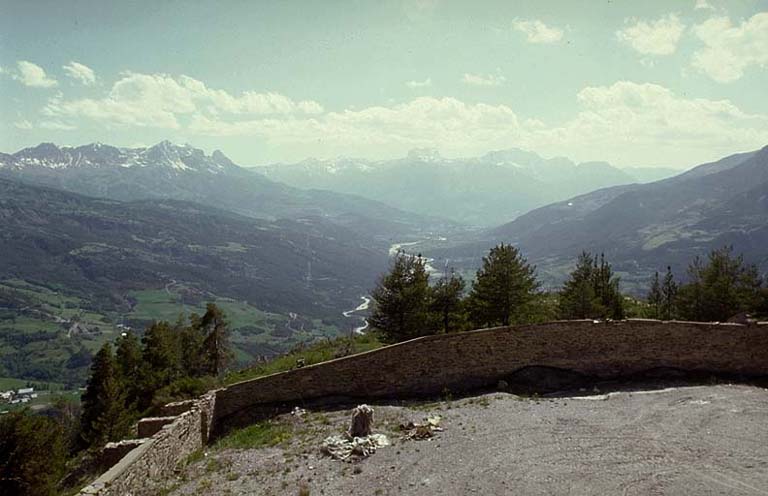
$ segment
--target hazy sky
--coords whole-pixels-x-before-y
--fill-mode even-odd
[[[622,166],[689,166],[731,153],[768,146],[768,0],[602,1],[451,1],[445,0],[327,1],[54,1],[0,0],[0,151],[9,152],[44,141],[75,145],[96,141],[125,146],[153,144],[165,138],[211,150],[218,147],[243,166],[332,156],[397,157],[416,147],[432,147],[449,157],[481,154],[490,150],[517,147],[535,151],[546,157],[564,155],[579,161],[603,159]]]

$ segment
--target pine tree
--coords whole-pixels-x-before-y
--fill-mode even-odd
[[[229,343],[229,336],[228,325],[222,311],[213,303],[209,303],[205,313],[200,322],[201,327],[205,336],[202,344],[204,365],[206,373],[213,376],[218,376],[225,370],[229,362],[231,355]]]
[[[675,318],[677,313],[676,307],[677,305],[677,299],[678,287],[670,267],[668,265],[666,275],[665,275],[661,291],[661,297],[662,301],[661,306],[661,317],[665,320],[671,320]]]
[[[662,301],[663,299],[658,270],[654,275],[649,293],[647,297],[647,302],[650,307],[651,313],[651,317],[655,319],[659,319],[661,314]]]
[[[594,261],[593,256],[585,251],[579,255],[575,269],[571,273],[560,294],[560,316],[564,319],[581,319],[592,318],[598,312],[602,313],[603,309],[598,309],[600,304],[595,294],[595,286],[593,281]]]
[[[571,273],[560,294],[560,318],[569,319],[602,318],[624,319],[624,309],[623,298],[619,289],[619,279],[614,276],[611,265],[606,261],[603,254],[598,258],[586,252],[582,252],[578,257],[576,267]]]
[[[81,425],[82,438],[88,446],[100,445],[108,441],[121,439],[128,433],[129,421],[125,408],[125,395],[118,374],[118,368],[115,361],[110,343],[105,343],[94,358],[85,393],[81,397],[82,406]]]
[[[176,324],[180,337],[180,357],[182,368],[187,376],[194,377],[198,377],[205,374],[205,360],[203,354],[203,343],[205,339],[205,332],[202,325],[201,318],[197,313],[191,313],[188,326],[181,322]]]
[[[118,340],[116,351],[116,360],[120,379],[124,387],[125,392],[126,407],[131,410],[136,407],[140,394],[140,387],[142,368],[143,364],[142,359],[142,352],[139,340],[133,332],[126,332]]]
[[[32,414],[27,410],[3,414],[0,418],[0,494],[24,496],[51,496],[59,494],[57,485],[65,470],[66,452],[66,437],[60,425],[52,419],[45,416]]]
[[[479,326],[508,325],[523,320],[525,306],[532,300],[539,285],[535,275],[535,267],[529,265],[515,246],[502,244],[491,249],[488,255],[483,258],[481,269],[477,272],[468,301],[471,319],[474,324]]]
[[[465,283],[462,277],[458,275],[452,270],[449,274],[440,278],[431,290],[429,310],[433,316],[433,320],[437,321],[436,325],[440,327],[443,333],[447,333],[451,331],[460,329],[464,322],[462,295],[465,287]]]
[[[367,320],[373,328],[381,332],[383,339],[388,342],[398,342],[414,338],[428,333],[428,319],[429,277],[426,271],[426,261],[419,256],[413,256],[400,252],[394,257],[390,272],[381,277],[371,295],[375,304],[371,317]]]
[[[178,336],[167,322],[162,321],[153,323],[146,329],[142,338],[142,356],[143,368],[141,372],[141,390],[138,407],[140,412],[151,406],[153,396],[156,391],[181,377],[181,366],[180,362]]]
[[[734,256],[732,246],[711,251],[706,264],[697,256],[689,267],[690,282],[681,288],[678,295],[679,307],[685,319],[705,321],[724,321],[738,313],[752,311],[760,305],[762,282],[755,265],[746,265],[742,255]]]

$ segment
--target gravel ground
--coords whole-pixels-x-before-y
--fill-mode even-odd
[[[277,420],[291,428],[290,439],[273,448],[211,450],[201,459],[186,466],[177,480],[168,484],[168,494],[329,495],[361,494],[366,495],[562,494],[705,495],[709,494],[768,495],[768,390],[739,384],[665,388],[540,398],[525,398],[501,392],[437,403],[401,405],[376,405],[376,431],[388,435],[393,444],[360,461],[341,462],[322,455],[319,448],[326,435],[341,433],[348,424],[348,411],[310,412],[299,418],[287,414]],[[445,430],[428,441],[403,440],[397,426],[409,420],[418,421],[431,414],[441,414]]]

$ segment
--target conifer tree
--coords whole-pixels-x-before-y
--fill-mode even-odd
[[[205,362],[203,354],[203,343],[205,339],[205,332],[202,325],[201,318],[197,313],[191,313],[188,326],[181,322],[177,323],[177,328],[179,333],[180,347],[180,357],[183,370],[187,376],[197,377],[205,374]]]
[[[229,337],[228,324],[222,311],[213,303],[209,303],[205,313],[200,321],[201,327],[205,336],[202,344],[204,365],[206,373],[213,376],[217,376],[224,372],[229,362],[231,355],[229,343]]]
[[[428,333],[428,301],[430,289],[426,269],[426,261],[420,256],[414,256],[399,252],[394,258],[389,272],[381,277],[371,295],[375,305],[371,317],[367,320],[373,328],[381,332],[383,339],[388,342],[396,342],[411,339]]]
[[[619,279],[614,276],[611,266],[602,254],[599,259],[585,251],[578,256],[577,264],[565,284],[560,294],[560,318],[569,319],[602,318],[624,319],[624,309],[623,298],[619,290]]]
[[[491,249],[488,255],[483,258],[481,269],[477,272],[468,301],[471,319],[474,324],[479,326],[508,325],[522,320],[525,306],[533,299],[539,284],[535,276],[535,267],[529,265],[516,246],[501,244]]]
[[[3,414],[0,418],[0,494],[23,496],[52,496],[58,494],[57,485],[65,470],[66,452],[66,437],[60,425],[49,417],[32,414],[27,410]]]
[[[655,272],[647,298],[647,302],[650,307],[651,317],[655,319],[659,319],[661,314],[662,300],[663,300],[660,280],[658,271]]]
[[[431,289],[429,309],[442,332],[447,333],[461,328],[464,320],[462,295],[465,287],[465,283],[462,277],[458,275],[452,270],[449,274],[442,276]]]
[[[181,376],[181,367],[179,354],[178,337],[168,322],[161,321],[154,323],[147,328],[142,339],[142,358],[143,366],[142,370],[141,389],[138,408],[142,411],[150,406],[154,392],[169,384]]]
[[[129,331],[121,336],[118,340],[116,351],[116,361],[120,378],[125,390],[126,407],[130,409],[135,409],[140,393],[140,384],[142,376],[142,352],[140,342],[134,333]]]
[[[571,273],[560,294],[560,301],[559,305],[561,318],[566,319],[581,319],[592,318],[596,312],[602,313],[602,309],[599,309],[600,304],[596,297],[594,288],[593,277],[593,273],[594,261],[592,255],[585,251],[579,255],[575,269]]]
[[[94,358],[91,368],[91,374],[88,380],[85,393],[81,397],[82,406],[81,425],[82,438],[88,446],[100,445],[108,441],[119,440],[127,434],[129,426],[129,420],[125,408],[125,397],[111,345],[106,342]]]
[[[661,317],[665,320],[671,320],[675,318],[677,313],[676,307],[677,303],[677,299],[678,287],[670,266],[668,266],[666,275],[665,275],[661,290]]]
[[[697,256],[689,267],[690,282],[679,289],[678,300],[681,312],[686,319],[705,321],[724,321],[741,312],[753,311],[760,305],[762,282],[756,267],[745,263],[742,255],[734,256],[732,247],[724,247],[710,252],[706,264]]]

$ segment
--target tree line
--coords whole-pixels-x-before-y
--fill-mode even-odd
[[[620,289],[620,279],[604,256],[583,252],[577,257],[576,264],[561,289],[555,292],[543,292],[535,270],[515,246],[502,243],[490,249],[468,290],[466,280],[451,270],[431,285],[424,257],[398,252],[394,258],[390,271],[381,277],[372,292],[375,307],[368,323],[387,342],[397,342],[425,335],[459,331],[484,327],[531,323],[557,319],[622,319],[628,317],[644,317],[671,320],[724,321],[742,312],[768,315],[768,288],[764,287],[756,267],[745,263],[742,255],[734,256],[731,246],[714,250],[704,259],[697,257],[690,263],[688,282],[679,283],[669,267],[662,278],[657,271],[653,276],[646,301],[639,301],[623,294]]]
[[[224,313],[214,304],[208,304],[203,317],[193,313],[188,319],[180,318],[174,325],[164,321],[151,323],[140,339],[132,332],[124,333],[113,346],[109,343],[104,344],[93,358],[86,387],[81,397],[80,411],[63,402],[56,404],[48,416],[34,415],[25,410],[0,416],[0,494],[49,495],[59,493],[58,484],[66,470],[66,463],[108,443],[131,437],[132,427],[138,419],[156,411],[158,407],[175,400],[197,396],[215,386],[216,380],[226,369],[231,359],[228,324]]]

